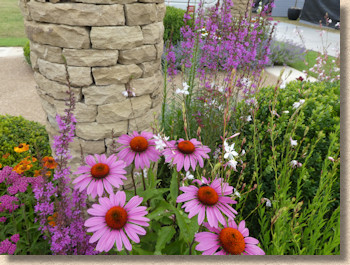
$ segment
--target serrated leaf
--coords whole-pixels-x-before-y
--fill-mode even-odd
[[[155,249],[155,255],[161,255],[161,252],[164,248],[166,244],[170,242],[175,233],[175,231],[174,227],[170,226],[164,226],[159,230],[158,234],[158,238]]]

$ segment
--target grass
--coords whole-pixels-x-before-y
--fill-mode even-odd
[[[316,25],[305,24],[307,23],[302,23],[301,24],[300,19],[296,20],[290,20],[286,17],[273,17],[274,21],[278,21],[291,24],[298,26],[301,26],[310,28],[318,30],[320,30],[320,26],[315,24]],[[336,33],[340,34],[340,30],[337,30],[332,28],[326,27],[322,27],[322,29],[329,32]]]
[[[314,51],[310,51],[310,50],[306,52],[305,60],[306,61],[301,60],[294,63],[289,64],[289,66],[296,69],[300,71],[306,70],[307,71],[316,64],[316,59],[319,55],[319,53]],[[336,58],[332,56],[328,56],[327,67],[328,65],[327,69],[331,69],[331,67],[336,67],[336,64],[331,61],[336,60],[338,60]],[[310,76],[312,76],[316,78],[318,78],[318,75],[312,72],[309,72]],[[305,64],[305,61],[308,63],[308,65]]]
[[[0,46],[24,46],[27,40],[24,29],[23,17],[21,13],[20,9],[18,5],[18,0],[1,0],[0,3]]]

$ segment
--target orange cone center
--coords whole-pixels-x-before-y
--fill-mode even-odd
[[[179,151],[183,153],[184,154],[191,154],[195,151],[195,147],[193,143],[189,141],[183,141],[179,143],[177,147]]]
[[[103,163],[96,163],[91,169],[91,174],[93,178],[101,179],[102,178],[106,177],[109,173],[109,166]]]
[[[23,145],[21,144],[17,147],[19,148],[23,148]]]
[[[222,229],[219,235],[219,240],[222,247],[225,251],[233,255],[240,255],[245,249],[245,243],[243,235],[236,229],[229,227]]]
[[[135,136],[130,142],[130,146],[133,151],[137,152],[141,152],[145,151],[148,147],[148,142],[144,137],[140,136]]]
[[[128,215],[125,209],[119,206],[114,206],[108,210],[105,216],[105,219],[108,226],[113,229],[121,229],[126,224]]]
[[[208,186],[203,186],[201,187],[200,187],[197,194],[198,200],[204,204],[205,205],[211,206],[216,204],[218,202],[219,198],[217,192],[212,188]]]

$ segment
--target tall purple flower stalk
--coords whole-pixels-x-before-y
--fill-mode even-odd
[[[66,255],[70,254],[77,255],[86,255],[97,254],[94,250],[95,246],[88,243],[90,236],[87,235],[83,225],[85,221],[83,216],[87,198],[86,194],[81,193],[71,188],[70,168],[68,163],[71,156],[69,150],[69,143],[73,141],[74,137],[76,119],[72,113],[75,106],[75,99],[72,91],[70,87],[69,79],[67,74],[67,79],[69,90],[68,92],[69,98],[66,104],[65,115],[61,116],[57,115],[56,119],[59,129],[59,135],[54,137],[53,146],[55,155],[55,159],[58,164],[53,177],[53,181],[45,180],[42,185],[35,188],[34,191],[37,202],[35,208],[41,226],[40,230],[48,237],[51,245],[51,250],[53,254],[61,254]],[[50,216],[54,216],[55,212],[55,216],[54,225],[46,219]]]

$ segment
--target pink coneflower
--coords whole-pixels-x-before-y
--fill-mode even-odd
[[[108,159],[104,154],[100,155],[96,154],[94,156],[90,155],[86,157],[85,162],[86,160],[87,165],[79,167],[77,171],[72,174],[82,174],[73,181],[73,184],[75,184],[75,189],[79,189],[81,191],[87,188],[87,194],[91,194],[94,199],[97,195],[102,196],[104,189],[110,194],[114,192],[112,186],[119,188],[119,186],[123,185],[123,179],[126,180],[127,178],[123,175],[127,173],[124,169],[126,165],[124,161],[121,160],[117,161],[115,155],[111,155]]]
[[[139,206],[143,200],[143,198],[138,196],[133,196],[125,206],[126,198],[125,192],[119,190],[115,195],[111,194],[109,198],[105,197],[99,198],[99,204],[93,204],[91,208],[87,210],[88,213],[94,216],[85,221],[85,226],[88,227],[87,232],[93,232],[93,234],[89,241],[91,243],[98,241],[96,248],[96,250],[101,252],[103,251],[107,252],[116,244],[118,251],[121,251],[124,245],[126,249],[130,251],[132,250],[132,246],[128,238],[137,243],[141,242],[138,235],[146,235],[146,230],[140,226],[149,226],[148,221],[151,221],[144,216],[148,213],[145,206]]]
[[[241,221],[237,227],[237,225],[234,220],[229,220],[228,226],[224,225],[224,228],[220,229],[211,227],[206,223],[204,224],[210,232],[200,232],[195,235],[195,240],[200,243],[194,248],[199,251],[203,251],[202,255],[265,255],[264,251],[256,245],[260,242],[253,237],[249,237],[249,230],[245,226],[245,221]]]
[[[187,172],[191,166],[194,171],[198,162],[199,166],[202,167],[204,166],[203,158],[210,158],[207,154],[211,151],[208,147],[204,145],[200,142],[193,138],[189,141],[183,139],[179,139],[176,145],[176,141],[169,141],[167,147],[163,152],[163,154],[165,157],[165,162],[169,163],[172,162],[172,164],[177,165],[177,169],[178,173],[183,167]]]
[[[137,169],[141,168],[142,169],[146,167],[149,168],[150,166],[150,161],[157,162],[160,156],[160,152],[156,150],[155,145],[155,140],[151,138],[153,138],[153,134],[149,132],[141,132],[141,134],[135,131],[130,135],[124,135],[120,136],[117,142],[124,145],[117,149],[121,151],[117,154],[118,158],[124,160],[127,166],[131,164],[135,160],[135,168]]]
[[[198,214],[198,223],[200,226],[203,222],[206,215],[209,225],[213,227],[218,227],[218,220],[222,225],[226,224],[226,221],[222,214],[223,213],[230,218],[233,219],[237,213],[229,204],[234,204],[238,203],[225,195],[231,195],[233,191],[233,187],[229,186],[228,183],[223,182],[221,178],[213,180],[210,185],[210,181],[203,177],[203,182],[199,180],[192,181],[197,183],[201,186],[198,189],[196,186],[192,185],[185,187],[180,187],[180,190],[184,192],[183,194],[179,195],[177,199],[177,203],[186,202],[181,208],[185,208],[185,211],[189,213],[188,217],[191,218]]]

